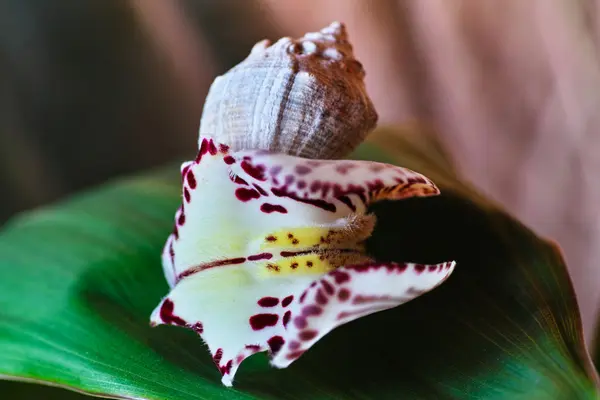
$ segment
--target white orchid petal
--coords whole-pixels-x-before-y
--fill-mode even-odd
[[[365,253],[363,242],[370,236],[376,224],[375,216],[367,214],[367,208],[373,201],[435,195],[440,192],[429,179],[415,172],[399,167],[375,162],[312,160],[261,151],[245,151],[233,153],[208,137],[201,137],[198,158],[182,165],[183,201],[175,216],[175,228],[166,243],[162,257],[165,276],[172,290],[152,313],[151,323],[182,326],[195,330],[207,344],[220,371],[225,385],[231,385],[236,370],[245,358],[259,351],[271,351],[273,366],[285,367],[335,327],[362,316],[399,305],[439,285],[453,271],[454,263],[427,266],[410,264],[379,264]]]

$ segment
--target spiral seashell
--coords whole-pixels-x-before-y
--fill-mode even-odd
[[[318,32],[308,33],[298,39],[285,37],[273,44],[267,40],[257,43],[246,59],[213,82],[205,103],[200,124],[200,134],[213,136],[218,142],[229,145],[234,151],[250,149],[261,149],[314,159],[330,159],[343,158],[359,145],[376,125],[377,114],[365,88],[363,66],[355,59],[343,24],[335,22]]]

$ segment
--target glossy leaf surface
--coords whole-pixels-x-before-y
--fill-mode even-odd
[[[172,227],[172,216],[180,200],[178,166],[114,183],[53,206],[18,217],[4,227],[0,239],[0,376],[39,380],[99,395],[126,398],[163,399],[327,399],[331,398],[426,399],[596,399],[596,377],[582,341],[579,316],[565,266],[556,248],[536,236],[458,179],[437,145],[421,135],[380,130],[355,154],[356,158],[395,163],[426,174],[442,189],[441,197],[380,203],[371,207],[380,220],[367,247],[381,259],[434,263],[452,259],[458,262],[452,278],[436,290],[400,307],[359,319],[327,335],[297,362],[285,370],[270,369],[263,354],[253,356],[240,368],[235,389],[221,387],[219,375],[205,347],[193,332],[171,327],[149,328],[148,316],[167,288],[160,265],[160,251]]]

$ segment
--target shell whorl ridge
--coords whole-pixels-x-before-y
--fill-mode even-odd
[[[315,159],[333,159],[345,157],[364,140],[367,135],[376,125],[377,114],[365,88],[363,67],[355,58],[343,24],[335,22],[318,32],[308,33],[298,39],[285,37],[272,44],[267,40],[257,43],[247,58],[212,83],[206,100],[200,124],[200,133],[214,137],[217,141],[229,145],[234,151],[248,149],[262,149]]]

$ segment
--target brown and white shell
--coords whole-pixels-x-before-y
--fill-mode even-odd
[[[213,136],[218,142],[228,144],[233,150],[252,149],[262,149],[315,159],[333,159],[345,157],[363,141],[376,124],[377,114],[365,88],[363,66],[355,59],[343,24],[335,22],[318,32],[305,34],[303,38],[295,39],[285,37],[273,44],[266,40],[257,43],[246,59],[213,82],[205,103],[200,124],[200,134]]]

